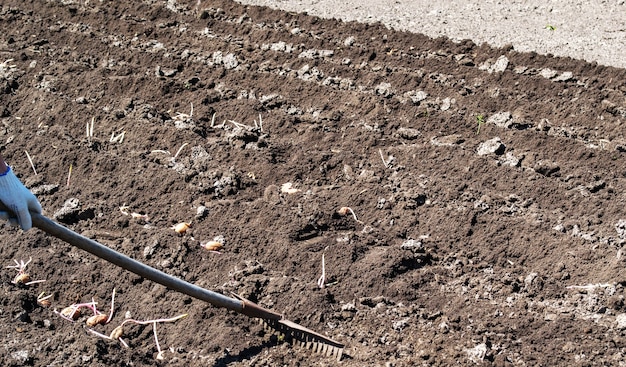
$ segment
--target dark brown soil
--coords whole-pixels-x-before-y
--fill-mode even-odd
[[[85,2],[4,0],[0,10],[0,138],[3,155],[41,202],[45,213],[70,228],[158,269],[226,295],[237,293],[346,345],[342,362],[295,347],[265,333],[256,320],[187,297],[122,270],[35,229],[27,232],[5,226],[1,236],[0,360],[3,366],[333,366],[431,366],[462,365],[569,366],[622,365],[626,359],[626,255],[622,250],[626,235],[626,127],[626,71],[568,59],[560,59],[392,31],[380,26],[345,23],[219,1],[183,4],[170,1]],[[113,288],[117,290],[115,316],[110,324],[94,328],[108,335],[127,315],[143,320],[188,314],[187,318],[157,327],[165,359],[159,362],[151,326],[131,326],[123,336],[129,347],[89,334],[83,318],[72,324],[53,312],[75,303],[95,300],[106,313]],[[32,279],[47,281],[26,286],[12,283],[17,271],[4,267],[33,258],[27,269]],[[216,238],[225,245],[220,254],[206,251],[200,244]],[[319,289],[322,254],[325,258],[327,286]],[[49,308],[36,304],[40,293],[53,294]],[[171,228],[180,221],[193,224],[183,236]],[[147,220],[125,215],[120,208],[147,215]],[[341,207],[351,207],[356,217],[337,213]],[[284,183],[291,183],[298,192],[283,192]],[[71,198],[77,206],[64,205]]]

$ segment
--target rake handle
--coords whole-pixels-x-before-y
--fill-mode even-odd
[[[207,302],[217,307],[222,307],[243,314],[247,316],[271,320],[281,320],[283,316],[266,309],[246,299],[234,299],[200,287],[170,275],[144,264],[67,228],[38,213],[31,213],[32,222],[34,226],[51,235],[72,245],[133,273],[191,297]],[[0,203],[0,211],[11,211],[4,204]]]

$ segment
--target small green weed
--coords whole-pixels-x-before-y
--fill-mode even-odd
[[[477,125],[477,130],[476,134],[478,135],[480,132],[481,127],[484,123],[485,125],[485,118],[482,114],[475,116],[478,127]]]

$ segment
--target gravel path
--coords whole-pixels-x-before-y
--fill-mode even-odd
[[[512,44],[517,51],[535,51],[539,53],[570,57],[621,68],[626,68],[626,4],[625,0],[590,1],[558,0],[517,0],[513,1],[479,0],[435,2],[428,0],[379,0],[338,2],[334,0],[238,0],[241,4],[262,5],[289,11],[304,12],[321,17],[370,22],[379,21],[395,29],[425,34],[431,37],[445,36],[455,39],[470,39],[479,44],[485,42],[495,46]]]

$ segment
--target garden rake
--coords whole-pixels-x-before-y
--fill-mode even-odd
[[[153,268],[79,234],[63,226],[40,214],[31,213],[34,226],[53,236],[133,273],[191,297],[207,302],[217,307],[223,307],[250,317],[259,318],[265,326],[277,332],[287,341],[291,341],[293,345],[297,345],[340,360],[343,353],[344,345],[327,337],[286,319],[282,315],[262,307],[242,297],[233,298],[202,288]],[[0,210],[7,210],[5,206],[0,203]]]

